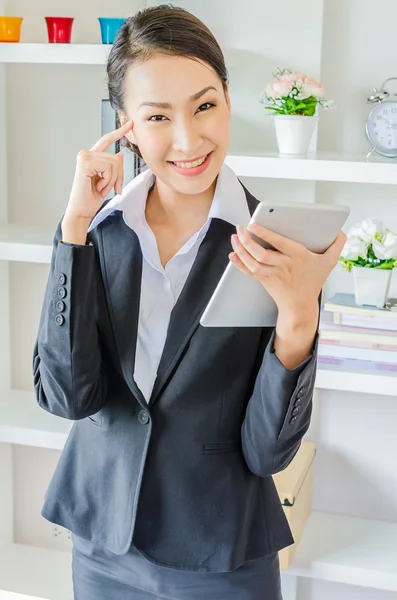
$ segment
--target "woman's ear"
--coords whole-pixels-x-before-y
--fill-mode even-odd
[[[228,82],[227,81],[226,86],[224,92],[225,93],[225,97],[229,112],[230,115],[231,111],[231,104],[229,92]]]

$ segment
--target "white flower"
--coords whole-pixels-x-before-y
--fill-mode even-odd
[[[381,241],[375,240],[374,239],[372,243],[374,252],[377,257],[378,258],[383,260],[392,258],[397,260],[397,236],[387,229],[383,236]]]
[[[356,237],[362,240],[368,244],[373,241],[376,235],[382,237],[384,232],[383,223],[379,219],[373,218],[368,218],[359,223],[352,226],[348,233],[348,237]]]
[[[348,236],[341,254],[341,256],[347,260],[357,260],[359,257],[366,258],[369,244],[364,241],[356,236],[352,235],[353,236]]]

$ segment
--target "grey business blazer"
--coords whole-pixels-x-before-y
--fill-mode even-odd
[[[294,371],[286,370],[273,352],[274,331],[270,328],[203,328],[198,324],[202,313],[227,264],[233,226],[217,218],[211,222],[185,286],[173,310],[155,385],[148,404],[133,379],[139,307],[142,256],[137,235],[125,224],[121,212],[116,210],[88,234],[86,246],[62,244],[60,223],[55,235],[52,260],[33,357],[34,386],[38,404],[49,413],[75,421],[45,495],[42,515],[51,522],[57,523],[119,555],[127,552],[132,542],[152,563],[189,571],[228,572],[249,560],[280,550],[294,542],[271,475],[285,468],[296,454],[310,421],[315,374],[318,334],[311,355]],[[245,189],[251,214],[258,201]]]

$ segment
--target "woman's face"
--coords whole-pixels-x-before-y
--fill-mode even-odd
[[[156,55],[142,64],[132,65],[127,72],[125,82],[125,107],[127,114],[123,121],[131,118],[134,122],[134,127],[127,139],[137,145],[147,165],[165,185],[180,193],[187,194],[198,194],[208,189],[218,174],[227,152],[229,143],[230,104],[228,95],[224,91],[221,81],[215,71],[207,64],[186,58],[160,55]],[[205,162],[199,165],[206,156]]]

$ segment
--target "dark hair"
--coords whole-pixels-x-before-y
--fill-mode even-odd
[[[203,22],[186,10],[169,4],[165,4],[144,9],[127,19],[119,31],[109,54],[106,67],[107,71],[109,98],[112,108],[116,111],[125,112],[124,101],[124,85],[126,72],[130,65],[137,62],[144,62],[156,54],[184,57],[205,62],[213,68],[221,80],[225,92],[228,85],[228,75],[222,50],[212,33]],[[138,147],[124,138],[124,144],[142,158]]]

